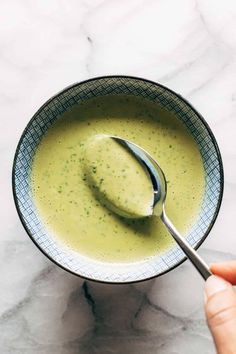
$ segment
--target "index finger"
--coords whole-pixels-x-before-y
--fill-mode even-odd
[[[211,264],[210,268],[213,274],[217,275],[228,281],[233,285],[236,285],[236,260],[232,261],[231,261],[215,263]]]

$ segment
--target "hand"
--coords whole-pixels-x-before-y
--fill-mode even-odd
[[[214,275],[207,279],[205,289],[205,308],[208,325],[212,333],[218,354],[236,354],[236,292],[231,284],[236,285],[236,261],[229,261],[231,262],[217,263],[212,265],[211,270]]]

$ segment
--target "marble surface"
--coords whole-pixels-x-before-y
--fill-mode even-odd
[[[0,0],[0,105],[1,109],[0,152],[1,227],[0,244],[0,342],[1,354],[141,354],[145,353],[172,354],[209,354],[215,352],[210,334],[205,323],[203,308],[203,282],[188,262],[161,278],[135,285],[114,286],[92,283],[75,277],[56,267],[39,252],[25,233],[16,214],[11,191],[11,168],[16,145],[22,131],[31,116],[47,98],[71,83],[103,74],[130,74],[158,81],[182,94],[203,114],[216,136],[222,153],[225,170],[225,193],[220,215],[207,241],[202,245],[200,252],[208,262],[236,258],[236,239],[234,223],[236,219],[236,41],[236,2],[228,0],[146,0],[49,0]]]

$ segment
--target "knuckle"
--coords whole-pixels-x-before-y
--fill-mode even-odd
[[[211,326],[215,327],[219,326],[224,325],[232,321],[235,321],[236,324],[236,309],[234,308],[226,308],[222,310],[213,314],[209,317],[208,318],[208,322],[210,325]]]
[[[236,298],[228,299],[228,301],[224,301],[224,297],[220,298],[217,298],[217,296],[214,297],[210,298],[206,306],[206,311],[208,323],[210,326],[214,326],[214,327],[223,325],[232,321],[236,321]]]

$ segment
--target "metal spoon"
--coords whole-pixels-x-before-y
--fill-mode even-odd
[[[166,227],[177,243],[201,275],[205,280],[212,274],[208,266],[193,248],[189,244],[186,240],[178,231],[172,223],[166,214],[165,209],[165,203],[167,192],[167,185],[165,176],[162,170],[156,161],[151,157],[149,153],[137,145],[127,140],[114,136],[110,137],[115,140],[130,151],[144,167],[148,171],[150,178],[152,182],[154,194],[153,203],[152,215],[159,216]]]

